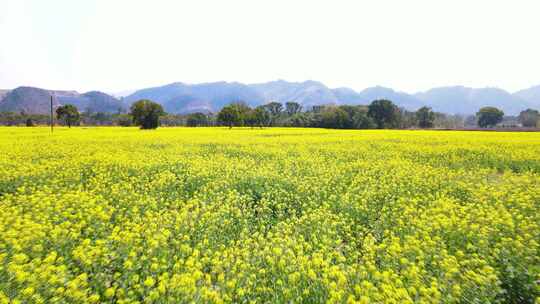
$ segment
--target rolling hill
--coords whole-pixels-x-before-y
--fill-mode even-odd
[[[130,104],[141,99],[149,99],[159,103],[164,106],[165,111],[173,113],[206,112],[218,111],[226,104],[237,101],[244,101],[252,105],[257,105],[264,102],[264,98],[260,95],[252,88],[247,85],[235,82],[219,82],[190,85],[178,82],[158,87],[150,88],[139,90],[125,97],[125,103]]]
[[[0,90],[0,111],[24,111],[30,113],[47,113],[50,94],[55,94],[55,104],[75,104],[81,111],[104,112],[116,112],[120,109],[125,109],[134,102],[141,99],[149,99],[162,104],[168,113],[218,112],[225,104],[242,100],[251,106],[256,106],[272,101],[284,103],[291,101],[300,103],[306,111],[315,105],[330,104],[338,104],[366,105],[376,99],[390,99],[399,106],[413,111],[423,106],[431,106],[435,111],[453,114],[475,114],[482,106],[494,106],[500,108],[508,115],[515,115],[527,108],[540,109],[540,86],[519,91],[513,94],[499,88],[472,88],[461,86],[454,86],[434,88],[424,92],[410,94],[379,86],[372,87],[359,91],[344,87],[332,89],[317,81],[292,82],[278,80],[269,82],[253,84],[244,84],[237,82],[216,82],[193,84],[177,82],[161,86],[138,90],[127,96],[122,101],[110,95],[96,91],[81,94],[75,91],[58,91],[27,87],[20,87],[13,90]]]
[[[314,81],[294,82],[289,82],[282,80],[268,82],[248,85],[252,88],[260,95],[262,99],[266,101],[291,102],[297,102],[307,109],[315,105],[328,104],[338,104],[339,101],[333,92],[322,83]]]
[[[247,85],[238,83],[217,82],[191,85],[181,83],[173,83],[163,86],[139,90],[124,99],[128,104],[140,99],[150,99],[162,104],[167,112],[180,113],[199,111],[217,112],[223,105],[237,101],[244,101],[253,107],[271,101],[275,101],[283,103],[293,101],[302,105],[304,109],[310,109],[312,106],[326,104],[368,104],[375,99],[382,98],[391,99],[401,106],[414,110],[420,107],[425,103],[413,96],[387,88],[379,87],[370,88],[357,92],[349,88],[343,88],[331,89],[317,81],[291,82],[279,80],[270,82]]]
[[[435,111],[454,114],[472,114],[482,107],[487,106],[493,106],[502,109],[508,115],[517,115],[521,111],[531,106],[529,102],[519,97],[501,89],[495,88],[482,88],[478,89],[461,86],[454,86],[452,87],[444,87],[436,88],[420,93],[415,94],[414,96],[433,108]]]
[[[47,114],[50,110],[50,97],[54,95],[53,102],[54,107],[66,104],[74,104],[80,111],[103,112],[118,112],[120,109],[125,110],[126,106],[119,100],[103,92],[93,91],[82,94],[75,91],[67,91],[49,90],[32,87],[19,87],[6,93],[0,102],[0,111],[5,112],[24,112],[34,114]]]
[[[526,101],[534,108],[536,109],[540,109],[540,85],[533,87],[515,92],[513,95]]]
[[[139,90],[125,98],[128,103],[144,98],[151,99],[164,105],[166,111],[177,113],[184,113],[197,111],[216,112],[225,104],[236,101],[243,101],[253,106],[272,101],[284,102],[293,101],[300,103],[304,109],[310,109],[313,105],[330,104],[367,104],[376,99],[390,99],[399,106],[411,110],[416,110],[423,106],[431,106],[434,110],[451,114],[475,114],[482,106],[495,106],[502,109],[507,115],[516,115],[522,110],[531,107],[540,108],[540,102],[533,102],[540,99],[540,86],[513,94],[497,88],[470,88],[459,86],[434,88],[425,92],[410,94],[379,86],[371,87],[358,92],[346,87],[332,89],[319,82],[314,81],[292,82],[279,80],[264,83],[247,84],[220,82],[190,85],[182,83],[174,83],[164,86]]]

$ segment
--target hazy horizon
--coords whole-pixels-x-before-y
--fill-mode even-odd
[[[114,93],[164,85],[172,82],[199,83],[219,81],[257,83],[282,79],[295,82],[310,80],[319,81],[332,88],[349,87],[357,91],[374,86],[382,86],[409,93],[413,93],[440,86],[495,87],[513,92],[540,84],[540,40],[535,39],[540,22],[536,15],[540,8],[537,1],[408,1],[297,1],[152,1],[74,1],[0,0],[0,34],[3,38],[0,50],[0,89],[11,89],[24,85],[50,89],[86,91],[97,90]]]
[[[112,91],[95,88],[83,90],[79,90],[71,88],[63,88],[59,89],[54,87],[46,87],[34,86],[23,84],[10,88],[0,87],[0,90],[11,90],[20,87],[35,87],[37,88],[55,91],[75,91],[82,93],[92,91],[99,91],[119,97],[126,96],[131,94],[139,90],[161,87],[177,83],[181,83],[187,85],[196,85],[221,82],[234,83],[239,83],[249,85],[253,85],[279,81],[283,81],[291,83],[301,83],[310,81],[321,82],[317,80],[309,79],[298,81],[293,81],[285,79],[274,79],[268,81],[252,83],[245,83],[233,80],[221,80],[198,82],[175,81],[154,85],[130,89]],[[513,94],[525,89],[540,86],[540,83],[516,90],[507,90],[507,89],[495,86],[473,87],[460,84],[449,84],[445,86],[439,86],[420,90],[406,91],[379,85],[375,85],[368,87],[359,88],[343,86],[326,86],[331,89],[349,88],[359,93],[366,89],[377,87],[389,88],[395,91],[412,95],[429,91],[431,89],[435,89],[445,87],[462,87],[474,89],[487,89],[491,88],[503,90],[511,94]],[[326,85],[323,81],[321,84]]]

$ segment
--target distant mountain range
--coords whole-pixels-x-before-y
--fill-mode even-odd
[[[75,91],[70,91],[48,90],[32,87],[18,87],[17,89],[0,91],[0,112],[23,112],[31,114],[47,114],[50,110],[50,97],[53,96],[53,106],[68,104],[73,104],[81,111],[104,112],[114,112],[123,111],[127,108],[125,103],[116,98],[102,92],[94,91],[81,94]]]
[[[459,86],[434,88],[425,92],[410,94],[379,86],[368,88],[359,92],[353,90],[349,88],[340,88],[332,89],[319,82],[314,81],[296,82],[289,82],[281,80],[257,84],[248,84],[220,82],[189,85],[182,83],[174,83],[159,87],[149,88],[137,91],[125,97],[125,102],[130,103],[143,98],[150,99],[162,104],[167,112],[180,113],[199,111],[217,111],[224,105],[231,102],[241,100],[246,102],[252,106],[260,105],[269,101],[277,101],[282,103],[293,101],[300,103],[304,109],[308,109],[315,105],[328,104],[369,104],[372,100],[384,98],[392,100],[396,104],[409,110],[415,110],[423,106],[431,106],[435,111],[453,114],[475,114],[482,106],[494,106],[500,108],[508,115],[515,115],[527,108],[540,108],[540,86],[535,87],[512,94],[501,89],[493,88],[470,88]]]
[[[540,86],[538,86],[512,93],[496,88],[470,88],[461,86],[441,87],[414,94],[409,94],[378,86],[359,91],[344,87],[332,89],[319,82],[314,81],[292,82],[279,80],[258,84],[244,84],[236,82],[218,82],[197,84],[173,83],[162,86],[137,90],[121,99],[96,91],[81,94],[75,91],[62,91],[48,90],[30,87],[20,87],[13,90],[0,90],[0,111],[8,111],[34,113],[48,113],[51,93],[55,96],[54,104],[75,104],[81,111],[106,112],[114,112],[127,109],[130,104],[140,99],[149,99],[162,104],[168,113],[216,112],[230,102],[243,101],[254,107],[274,100],[283,103],[291,101],[300,103],[306,110],[315,105],[332,104],[367,104],[376,99],[390,99],[399,106],[413,111],[423,106],[431,106],[435,111],[453,114],[473,114],[484,106],[494,106],[500,108],[508,115],[515,115],[527,108],[540,109]]]

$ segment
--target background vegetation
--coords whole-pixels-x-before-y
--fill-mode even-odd
[[[142,125],[142,116],[144,112],[149,118],[147,128],[155,128],[159,126],[186,126],[190,127],[213,126],[228,126],[229,128],[241,126],[258,127],[308,127],[342,129],[372,129],[376,128],[393,129],[413,129],[418,128],[457,129],[481,127],[486,128],[518,128],[522,127],[529,128],[540,127],[540,116],[537,110],[531,109],[526,109],[517,116],[504,116],[504,112],[492,107],[481,108],[475,116],[451,115],[435,112],[430,107],[422,107],[413,112],[397,107],[391,100],[376,100],[366,106],[338,105],[315,106],[309,109],[303,109],[301,105],[295,102],[288,102],[284,104],[273,102],[252,108],[242,101],[225,105],[219,113],[198,112],[187,114],[167,114],[160,105],[149,100],[145,100],[157,112],[153,113],[150,108],[138,107],[134,104],[128,113],[123,113],[120,109],[117,113],[89,112],[79,113],[79,119],[76,119],[76,124],[86,125],[109,126],[115,125],[122,126]],[[0,125],[46,125],[50,120],[47,115],[32,115],[21,113],[0,112]],[[60,123],[67,125],[66,120],[57,115]]]

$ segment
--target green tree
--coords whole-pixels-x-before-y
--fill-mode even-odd
[[[295,102],[286,102],[285,107],[285,112],[286,112],[288,116],[292,116],[300,112],[302,108],[302,107],[299,103]]]
[[[428,107],[424,106],[417,110],[415,115],[418,122],[418,126],[421,128],[432,128],[434,125],[435,118],[435,114],[430,107]]]
[[[341,129],[347,128],[349,121],[349,117],[346,111],[338,107],[329,106],[324,109],[320,114],[320,126],[324,128],[328,128]]]
[[[372,118],[379,129],[388,128],[393,128],[397,126],[399,115],[399,110],[397,106],[390,100],[380,99],[372,102],[368,107],[368,116]]]
[[[372,129],[376,128],[376,125],[372,118],[367,115],[367,112],[363,111],[357,111],[352,118],[353,128],[358,129]]]
[[[299,112],[291,116],[285,121],[285,125],[291,127],[306,127],[310,126],[311,121],[310,120],[310,114],[308,113]]]
[[[345,123],[344,128],[349,129],[353,129],[354,127],[353,117],[359,112],[361,111],[361,110],[360,106],[346,105],[340,105],[339,108],[347,113],[347,119]]]
[[[540,118],[539,112],[540,111],[531,109],[526,109],[528,110],[521,111],[519,115],[519,120],[521,124],[525,127],[536,127]]]
[[[205,126],[207,126],[209,121],[208,117],[206,114],[199,112],[195,112],[197,113],[192,113],[187,115],[186,121],[186,125],[190,127]]]
[[[245,103],[241,102],[236,102],[228,105],[222,108],[218,115],[218,121],[225,125],[229,126],[230,129],[233,126],[242,126],[248,116],[248,115],[251,110]]]
[[[259,106],[254,109],[250,109],[245,115],[244,122],[249,126],[253,128],[253,127],[257,126],[261,128],[268,123],[269,119],[269,114],[267,110],[263,107]]]
[[[223,107],[218,114],[218,121],[223,124],[229,126],[231,129],[233,125],[238,124],[241,120],[240,114],[232,105],[228,105],[224,107]]]
[[[256,125],[257,125],[257,119],[255,109],[251,109],[245,114],[244,119],[244,123],[252,128]]]
[[[269,112],[270,118],[270,125],[274,126],[283,109],[283,105],[281,103],[277,102],[271,102],[265,105],[264,104],[265,109]]]
[[[476,113],[477,121],[478,125],[483,128],[494,126],[501,122],[502,121],[504,116],[504,112],[494,107],[483,107]]]
[[[133,122],[137,125],[142,129],[156,129],[159,125],[160,120],[160,116],[166,115],[162,106],[159,104],[149,100],[144,99],[136,102],[131,106],[130,110],[130,114],[133,118]]]
[[[271,102],[265,105],[265,106],[268,110],[271,116],[277,116],[281,113],[283,109],[283,105],[281,103],[277,102]]]
[[[261,128],[264,126],[269,124],[270,120],[270,114],[264,106],[257,106],[253,111],[253,113],[256,125],[257,125]]]
[[[346,112],[348,116],[348,118],[344,128],[351,129],[365,129],[374,128],[374,124],[372,119],[367,116],[368,110],[367,106],[361,105],[340,105],[339,108]]]
[[[416,113],[414,112],[409,111],[402,107],[399,107],[397,113],[397,117],[395,127],[402,129],[408,129],[417,126],[417,122]]]
[[[246,104],[246,103],[242,101],[238,101],[231,104],[235,107],[238,112],[240,116],[240,121],[239,125],[242,126],[246,125],[247,123],[246,121],[249,117],[250,112],[252,111],[251,107]]]
[[[73,105],[69,104],[67,104],[63,106],[59,106],[56,110],[57,118],[70,128],[71,126],[79,123],[80,119],[80,115],[77,108]]]

